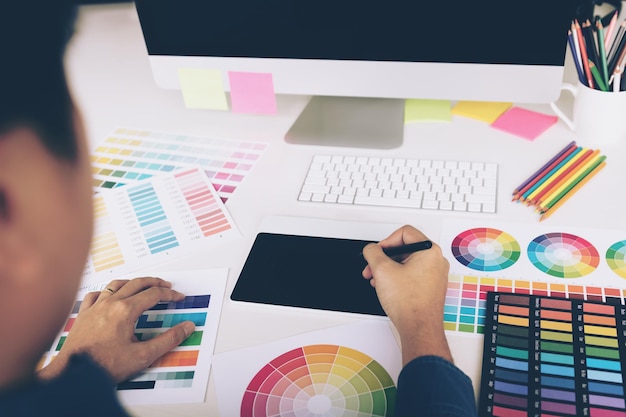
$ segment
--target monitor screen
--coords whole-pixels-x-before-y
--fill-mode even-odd
[[[215,2],[192,0],[137,0],[136,5],[154,76],[158,85],[164,88],[178,89],[178,67],[197,67],[233,71],[271,72],[276,93],[318,96],[468,100],[547,103],[559,97],[566,52],[568,28],[581,0],[530,0],[513,2],[452,0],[427,2],[403,0],[376,1],[368,0],[265,1],[237,0]],[[224,76],[225,89],[229,90],[228,79]]]

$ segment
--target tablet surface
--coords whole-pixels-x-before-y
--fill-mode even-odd
[[[379,302],[374,289],[361,273],[366,264],[361,252],[364,246],[372,241],[352,239],[296,235],[262,232],[257,235],[231,296],[231,300],[275,305],[384,316],[385,314]]]

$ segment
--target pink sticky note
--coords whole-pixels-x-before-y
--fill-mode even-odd
[[[492,123],[491,126],[497,129],[510,133],[528,140],[534,140],[542,133],[558,121],[556,116],[549,115],[518,107],[512,107]]]
[[[238,113],[267,114],[275,114],[277,109],[272,77],[272,73],[263,73],[235,72],[228,72],[230,85],[231,103],[232,111]]]

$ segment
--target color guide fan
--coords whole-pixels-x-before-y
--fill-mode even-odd
[[[256,374],[245,391],[241,407],[241,417],[264,417],[290,415],[296,417],[303,416],[393,416],[396,388],[392,378],[380,364],[364,353],[347,347],[332,345],[309,345],[289,351],[271,361]]]
[[[474,228],[465,231],[456,236],[451,245],[453,255],[462,264],[472,269],[482,271],[495,271],[505,269],[514,264],[520,258],[520,247],[518,242],[510,235],[500,230],[492,228],[485,227],[483,228]]]
[[[576,278],[584,276],[592,272],[598,267],[600,259],[597,249],[588,241],[578,236],[568,233],[547,233],[536,238],[528,245],[528,256],[533,265],[541,271],[553,276],[563,278]]]
[[[487,302],[487,320],[485,328],[482,377],[479,404],[479,415],[504,417],[555,416],[624,417],[626,412],[623,363],[626,358],[626,338],[625,334],[626,312],[625,307],[580,300],[572,300],[525,295],[490,293]]]

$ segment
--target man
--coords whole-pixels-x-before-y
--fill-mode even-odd
[[[73,8],[54,2],[13,1],[0,7],[0,49],[3,59],[0,76],[0,333],[4,340],[0,347],[0,416],[126,416],[115,395],[114,385],[127,379],[182,342],[194,329],[193,323],[185,322],[146,342],[138,342],[133,333],[135,322],[144,311],[160,301],[179,301],[185,297],[163,280],[151,277],[112,281],[104,291],[87,295],[70,333],[57,357],[43,370],[36,372],[38,361],[63,325],[74,303],[91,240],[92,226],[91,179],[87,146],[80,116],[72,101],[65,78],[62,56],[72,31]],[[384,256],[381,248],[422,240],[426,237],[408,225],[378,244],[368,245],[363,251],[369,265],[362,273],[375,287],[384,308],[401,335],[404,369],[400,375],[397,402],[398,415],[474,415],[475,407],[471,382],[453,364],[443,329],[442,319],[448,264],[438,247],[410,255],[401,263]]]

